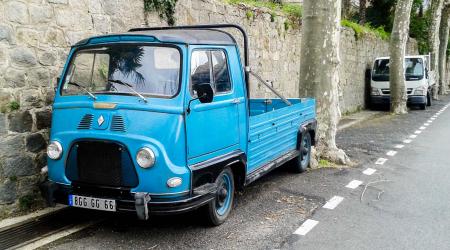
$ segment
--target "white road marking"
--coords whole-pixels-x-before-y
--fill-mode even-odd
[[[336,208],[339,204],[340,203],[342,202],[344,198],[340,196],[335,196],[331,198],[323,207],[323,208],[332,209]]]
[[[377,165],[382,165],[388,160],[385,158],[381,158],[377,159],[378,160],[374,163]]]
[[[398,149],[400,149],[404,147],[404,145],[400,144],[393,146]]]
[[[367,168],[367,169],[363,171],[363,174],[367,175],[371,175],[376,172],[376,169],[371,168]]]
[[[412,142],[412,140],[411,139],[407,139],[402,142],[408,144]]]
[[[319,223],[319,222],[315,220],[308,219],[293,233],[295,234],[304,236],[305,235]]]
[[[357,180],[353,180],[344,187],[346,187],[352,189],[354,189],[361,185],[364,182]]]
[[[418,134],[419,134],[423,131],[417,130],[413,133]]]
[[[425,125],[423,126],[429,126],[431,124],[428,122],[423,124]]]
[[[386,155],[391,156],[395,156],[397,153],[397,151],[391,150],[387,152]]]
[[[413,134],[415,135],[411,135],[408,137],[413,139],[417,137],[417,135]]]
[[[430,120],[432,121],[436,119],[435,117],[431,117]]]
[[[422,130],[427,129],[425,128],[427,127],[423,126],[418,129]]]

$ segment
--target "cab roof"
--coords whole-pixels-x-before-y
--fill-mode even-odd
[[[131,36],[136,35],[153,37],[160,42],[169,43],[177,43],[199,45],[236,45],[236,41],[233,36],[226,32],[221,30],[211,29],[195,29],[153,30],[147,30],[133,29],[128,32],[118,34],[114,34],[89,38],[81,41],[75,45],[80,45],[88,43],[91,39],[95,38],[99,38],[117,36]]]

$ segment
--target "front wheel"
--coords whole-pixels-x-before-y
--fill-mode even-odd
[[[299,151],[299,156],[294,159],[294,164],[293,168],[295,172],[300,173],[305,172],[310,163],[311,153],[311,147],[312,145],[311,140],[311,136],[309,132],[304,132],[301,136],[300,141],[301,139]]]
[[[428,93],[427,96],[427,106],[431,106],[432,104],[432,98],[430,93]]]
[[[217,226],[223,223],[227,218],[232,208],[233,204],[235,188],[233,172],[230,168],[226,168],[221,172],[217,178],[216,183],[218,188],[215,199],[208,203],[205,207],[206,213],[206,217],[208,224],[213,226]]]

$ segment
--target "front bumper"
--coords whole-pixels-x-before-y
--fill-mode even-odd
[[[116,200],[117,212],[132,212],[136,213],[139,219],[146,220],[150,214],[158,215],[184,213],[198,208],[213,200],[216,196],[217,190],[217,186],[211,182],[194,189],[191,194],[187,194],[180,197],[173,198],[151,195],[147,193],[131,193],[130,189],[122,188],[113,188],[90,185],[75,185],[69,186],[56,183],[49,180],[41,185],[41,190],[46,200],[50,206],[54,206],[56,203],[68,205],[68,196],[71,194],[99,198]]]
[[[425,96],[421,96],[409,95],[407,98],[407,104],[409,105],[426,104],[427,101],[427,97]],[[386,105],[390,104],[390,96],[371,96],[371,104],[374,105]]]

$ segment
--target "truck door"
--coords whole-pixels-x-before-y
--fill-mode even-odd
[[[186,115],[188,158],[190,160],[198,157],[199,161],[221,155],[239,147],[239,121],[238,108],[239,100],[233,87],[227,55],[223,49],[212,49],[198,50],[192,50],[190,66],[190,78],[189,91],[192,99],[196,97],[196,93],[192,90],[192,85],[203,83],[210,83],[214,91],[214,100],[210,103],[202,103],[197,100],[192,101],[190,108],[190,113]]]

